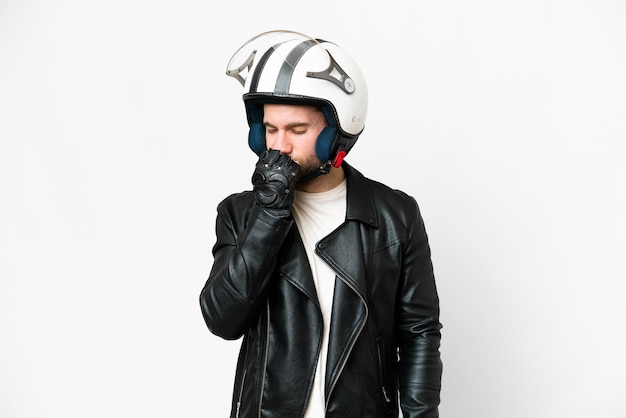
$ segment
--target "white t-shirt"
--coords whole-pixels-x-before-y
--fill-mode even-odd
[[[317,365],[314,384],[304,418],[323,418],[325,414],[324,386],[329,333],[335,280],[335,272],[319,257],[314,252],[316,243],[332,232],[345,221],[346,207],[346,184],[345,179],[340,185],[330,191],[318,193],[309,193],[296,190],[292,212],[303,242],[311,268],[323,317],[323,336],[321,350]]]

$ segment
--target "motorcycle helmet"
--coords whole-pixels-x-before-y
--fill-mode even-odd
[[[364,127],[368,101],[367,87],[360,69],[350,56],[335,44],[292,31],[279,30],[262,33],[252,38],[236,51],[228,63],[226,73],[239,81],[245,89],[243,96],[249,128],[248,145],[258,155],[266,149],[263,119],[263,103],[301,104],[314,105],[324,112],[328,125],[319,135],[316,142],[316,153],[326,173],[333,166],[339,167],[343,158],[355,144]]]

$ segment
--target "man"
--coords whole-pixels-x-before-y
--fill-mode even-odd
[[[281,417],[332,418],[397,417],[401,407],[403,417],[437,418],[441,378],[439,305],[426,232],[416,201],[410,196],[368,179],[343,160],[363,130],[367,105],[367,88],[360,70],[345,52],[334,44],[287,31],[272,31],[256,36],[237,51],[230,62],[226,73],[238,79],[247,90],[243,97],[250,127],[249,146],[260,156],[252,176],[253,190],[231,195],[218,205],[213,267],[199,300],[206,324],[213,333],[225,339],[243,338],[235,376],[231,417]]]

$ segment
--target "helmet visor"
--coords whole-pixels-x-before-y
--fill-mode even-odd
[[[267,57],[272,54],[278,54],[286,65],[290,65],[295,66],[296,63],[291,64],[288,58],[280,48],[283,44],[294,41],[300,44],[316,45],[320,43],[319,41],[301,33],[292,31],[276,30],[262,33],[252,38],[236,51],[227,64],[226,74],[235,78],[245,87],[247,81],[253,66],[262,64]]]

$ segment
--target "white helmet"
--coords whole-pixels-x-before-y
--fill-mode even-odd
[[[316,142],[316,155],[329,168],[331,164],[339,167],[343,158],[355,143],[364,128],[368,99],[367,88],[364,77],[355,62],[335,44],[291,31],[271,31],[257,35],[244,44],[233,56],[228,63],[226,74],[235,78],[243,85],[246,91],[243,96],[250,130],[248,141],[250,148],[258,154],[265,150],[265,128],[263,124],[263,103],[276,103],[311,104],[321,108],[325,115],[329,126],[322,131]]]

